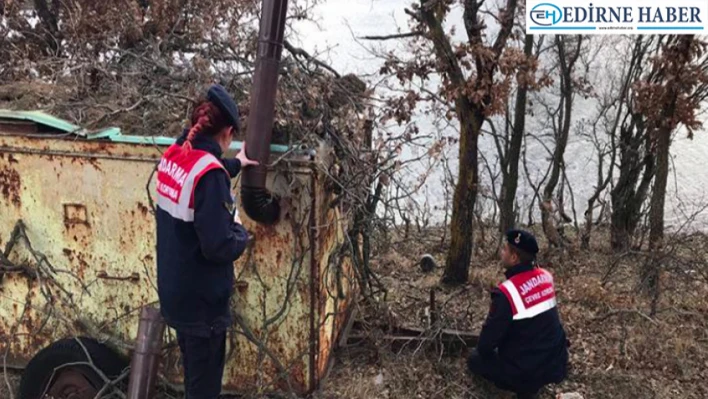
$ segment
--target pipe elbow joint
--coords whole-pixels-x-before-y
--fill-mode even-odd
[[[268,225],[273,225],[278,221],[280,214],[280,205],[277,197],[264,188],[243,186],[241,190],[241,195],[242,205],[245,212],[251,219],[257,222]]]

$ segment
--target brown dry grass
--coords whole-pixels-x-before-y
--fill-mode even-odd
[[[548,387],[541,398],[553,398],[557,392],[580,392],[587,398],[708,398],[708,283],[705,277],[708,270],[708,237],[699,236],[688,239],[686,248],[701,252],[677,251],[675,258],[669,261],[662,277],[663,294],[656,315],[649,317],[650,301],[637,291],[639,266],[644,258],[638,255],[626,256],[620,262],[603,243],[609,241],[604,234],[593,236],[595,244],[588,252],[572,247],[565,250],[542,251],[541,261],[556,277],[559,294],[559,309],[572,346],[570,377],[561,385]],[[363,309],[368,319],[403,325],[425,325],[430,288],[437,287],[436,304],[448,303],[441,315],[445,327],[478,332],[487,310],[488,296],[485,288],[502,281],[503,273],[495,257],[496,237],[489,231],[487,242],[479,243],[467,286],[453,289],[437,286],[442,270],[438,269],[431,275],[422,274],[417,265],[417,259],[426,252],[433,253],[440,263],[444,259],[445,246],[440,247],[438,238],[430,235],[408,238],[392,245],[375,260],[375,268],[389,288],[387,301],[376,309]],[[317,398],[496,398],[511,397],[491,387],[465,375],[464,356],[443,357],[425,350],[409,351],[396,355],[382,344],[364,348],[348,348],[340,351],[335,367]],[[691,272],[678,266],[691,262],[704,270]],[[603,276],[614,263],[614,271],[603,285]]]

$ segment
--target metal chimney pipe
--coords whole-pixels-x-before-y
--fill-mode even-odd
[[[165,329],[165,325],[158,309],[151,307],[144,307],[141,312],[140,321],[136,346],[131,362],[131,367],[127,399],[150,399],[154,397],[154,391],[161,354],[163,334]]]
[[[275,107],[275,101],[278,79],[278,72],[283,46],[285,22],[287,11],[287,0],[263,0],[259,34],[259,38],[255,72],[253,80],[246,138],[247,154],[249,158],[259,161],[260,165],[244,169],[242,176],[241,187],[242,204],[245,212],[251,219],[264,224],[273,224],[278,220],[280,209],[278,201],[265,187],[267,172],[266,168],[269,158]]]

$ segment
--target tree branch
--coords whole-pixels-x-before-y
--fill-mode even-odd
[[[382,41],[395,39],[399,39],[413,37],[418,37],[423,35],[423,32],[419,31],[412,31],[410,32],[402,33],[386,35],[376,36],[366,36],[360,37],[360,39],[367,40],[375,40]]]
[[[464,87],[465,81],[464,75],[450,43],[444,32],[441,21],[436,16],[432,8],[429,4],[431,0],[421,0],[421,6],[420,10],[422,20],[428,28],[431,40],[432,40],[435,52],[439,60],[445,63],[444,69],[451,81],[453,85],[460,88]]]
[[[511,34],[514,23],[514,16],[516,9],[518,0],[508,0],[505,8],[500,11],[501,28],[493,46],[496,59],[498,60],[502,52],[506,45],[507,41]]]
[[[284,47],[295,57],[302,57],[315,64],[331,72],[338,78],[342,77],[335,69],[321,61],[311,55],[306,51],[300,48],[294,46],[288,41],[284,39]]]

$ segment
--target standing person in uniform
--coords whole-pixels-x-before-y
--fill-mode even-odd
[[[544,385],[561,382],[567,375],[568,352],[566,335],[557,310],[553,277],[549,272],[537,266],[535,261],[539,248],[533,234],[519,230],[511,230],[506,233],[506,240],[500,251],[501,260],[505,267],[506,280],[491,292],[491,304],[489,313],[482,329],[477,347],[467,361],[469,371],[494,383],[497,387],[516,393],[519,398],[534,398]]]
[[[185,389],[187,399],[216,399],[220,393],[225,359],[226,332],[232,322],[229,304],[235,279],[233,262],[241,256],[247,246],[248,234],[237,215],[230,188],[230,180],[238,175],[241,168],[257,164],[246,157],[245,148],[233,159],[221,159],[232,140],[234,131],[239,131],[238,107],[222,86],[214,85],[209,89],[205,100],[198,103],[192,114],[191,127],[164,154],[158,167],[157,182],[157,257],[158,289],[161,311],[167,325],[175,329],[183,359]]]

